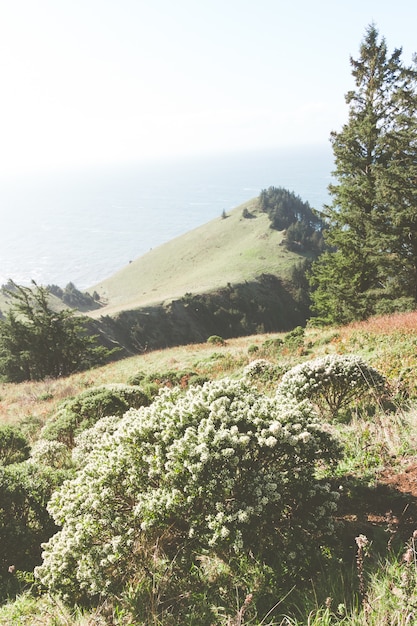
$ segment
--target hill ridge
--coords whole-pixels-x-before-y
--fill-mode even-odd
[[[105,304],[101,309],[88,312],[89,316],[96,319],[104,315],[114,315],[123,311],[168,302],[182,297],[188,293],[196,294],[209,292],[224,287],[228,284],[237,284],[253,280],[263,274],[273,274],[287,279],[295,264],[306,256],[289,251],[282,245],[284,233],[271,228],[268,215],[260,210],[258,199],[254,198],[237,207],[228,213],[181,235],[147,252],[108,278],[90,288],[89,292],[95,291]]]

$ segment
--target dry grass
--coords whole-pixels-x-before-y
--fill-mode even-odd
[[[222,347],[207,343],[187,345],[144,353],[62,379],[14,384],[0,384],[0,423],[16,423],[23,419],[34,418],[43,422],[55,411],[57,406],[63,399],[76,395],[87,388],[108,383],[127,383],[129,379],[140,371],[149,374],[171,370],[189,370],[215,379],[227,375],[239,375],[248,362],[259,357],[266,358],[281,365],[285,369],[301,361],[334,352],[347,352],[360,354],[390,379],[393,385],[406,386],[408,392],[417,392],[413,385],[417,368],[417,312],[386,316],[336,329],[332,328],[324,329],[310,328],[306,330],[303,347],[294,350],[283,348],[265,352],[264,345],[266,340],[279,337],[283,338],[285,334],[265,334],[229,339]],[[258,351],[249,353],[248,349],[257,346]]]
[[[375,334],[390,334],[397,331],[408,333],[417,334],[417,311],[410,311],[412,312],[397,313],[389,315],[374,317],[365,321],[352,323],[340,330],[344,334],[348,334],[352,332],[369,332]]]
[[[147,374],[170,370],[194,370],[198,373],[204,374],[209,373],[211,378],[225,376],[235,369],[238,362],[244,365],[250,360],[247,351],[248,345],[253,344],[261,345],[269,335],[259,335],[255,337],[231,339],[223,346],[214,346],[208,343],[191,345],[153,351],[125,359],[100,367],[59,379],[48,379],[40,382],[8,383],[0,383],[0,422],[11,424],[33,417],[42,423],[54,413],[59,403],[66,398],[74,396],[87,388],[110,383],[125,383],[140,370]],[[213,355],[220,357],[213,359]]]

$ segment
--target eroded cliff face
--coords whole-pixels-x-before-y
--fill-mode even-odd
[[[108,347],[119,348],[118,356],[122,357],[150,350],[180,345],[205,342],[210,335],[219,335],[225,339],[229,338],[254,334],[258,332],[286,332],[298,326],[304,325],[309,316],[309,311],[306,303],[298,299],[293,286],[272,275],[263,275],[256,280],[238,285],[231,285],[216,291],[198,295],[186,294],[183,298],[153,306],[124,311],[113,316],[104,316],[91,322],[92,330],[98,334],[102,343]]]

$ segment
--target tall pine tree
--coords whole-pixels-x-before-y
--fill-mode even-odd
[[[347,93],[346,99],[349,109],[348,120],[340,132],[332,132],[331,139],[335,161],[334,183],[329,186],[332,202],[323,212],[327,223],[326,239],[329,249],[313,265],[311,276],[313,308],[320,318],[331,323],[342,323],[364,318],[376,313],[414,306],[417,302],[417,115],[417,68],[415,58],[411,67],[405,67],[401,60],[402,50],[397,49],[389,56],[385,39],[380,37],[375,25],[369,25],[360,48],[360,55],[357,60],[350,58],[356,89]]]

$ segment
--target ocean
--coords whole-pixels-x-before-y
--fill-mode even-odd
[[[20,284],[29,284],[32,279],[43,285],[54,284],[64,287],[71,281],[79,289],[86,291],[150,249],[211,220],[258,195],[262,189],[272,186],[288,188],[318,210],[328,201],[327,187],[331,179],[333,160],[330,146],[314,146],[213,157],[170,159],[68,175],[22,182],[0,186],[0,216],[2,227],[0,254],[0,285],[11,279]]]

